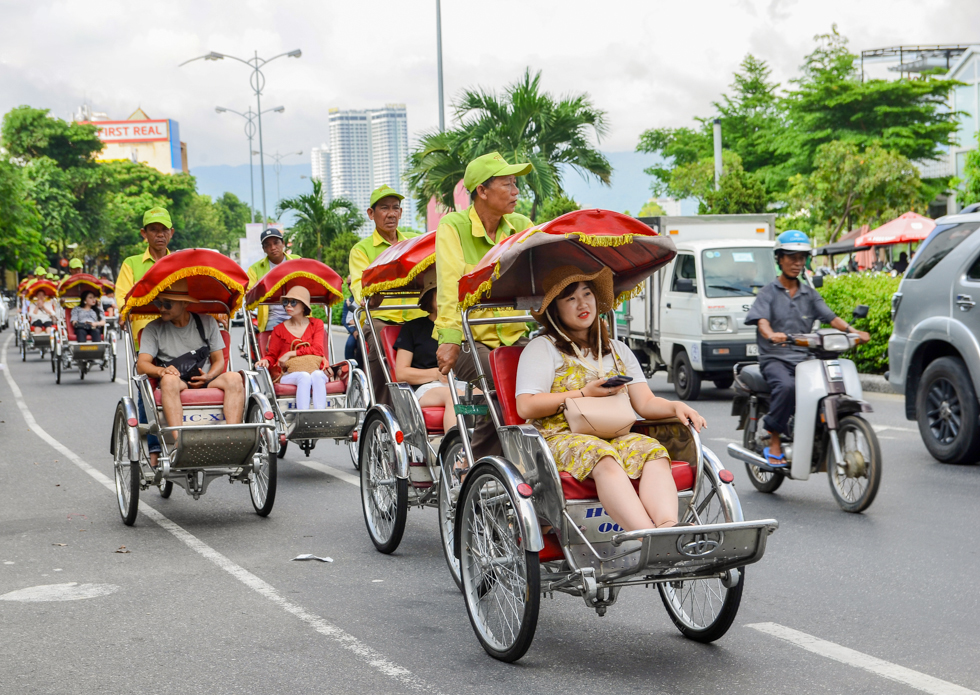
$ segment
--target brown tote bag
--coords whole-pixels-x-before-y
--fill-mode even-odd
[[[302,356],[294,356],[288,360],[284,369],[277,379],[277,381],[285,374],[290,373],[301,372],[312,373],[318,370],[324,358],[317,355],[304,355]],[[311,343],[296,339],[292,341],[290,349],[292,351],[305,346],[309,347]]]

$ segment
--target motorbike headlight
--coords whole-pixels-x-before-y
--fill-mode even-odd
[[[729,319],[725,316],[714,316],[709,318],[709,331],[716,332],[724,332],[729,330]]]
[[[841,352],[846,351],[851,346],[847,336],[844,334],[832,334],[823,336],[823,349],[830,352]]]

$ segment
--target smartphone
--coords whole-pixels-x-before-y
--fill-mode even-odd
[[[602,384],[602,387],[607,388],[616,388],[624,385],[633,380],[632,377],[624,375],[619,375],[610,378]]]

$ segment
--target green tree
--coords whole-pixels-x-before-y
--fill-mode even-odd
[[[957,196],[961,203],[966,205],[980,201],[980,130],[976,136],[978,147],[968,152],[965,158],[963,174],[963,181],[954,181],[954,185],[958,186]]]
[[[13,109],[4,116],[0,136],[7,153],[12,157],[30,160],[49,157],[62,169],[93,163],[95,155],[103,149],[103,144],[97,134],[97,126],[61,120],[50,116],[48,109],[38,109],[28,106],[21,106]]]
[[[532,74],[528,68],[521,79],[506,88],[502,95],[481,89],[466,90],[454,105],[457,128],[441,133],[426,133],[410,156],[410,166],[407,178],[420,209],[425,209],[432,195],[447,208],[453,208],[453,191],[463,176],[466,164],[475,157],[497,150],[510,162],[531,162],[535,170],[519,180],[519,187],[532,198],[531,218],[536,219],[538,209],[546,200],[564,195],[562,184],[564,171],[570,169],[609,186],[611,179],[611,167],[607,159],[591,144],[594,136],[596,144],[607,131],[605,112],[595,107],[587,93],[557,98],[540,90],[541,72]]]
[[[715,191],[714,178],[714,158],[706,158],[694,163],[676,167],[671,171],[669,189],[678,198],[696,198],[699,202],[699,214],[722,214],[761,213],[766,211],[769,202],[765,188],[758,175],[744,171],[740,157],[736,153],[725,150],[722,156],[722,175],[719,181],[719,189]]]
[[[323,200],[322,183],[318,180],[312,179],[312,192],[281,200],[277,208],[277,216],[291,210],[298,218],[289,234],[289,239],[297,253],[305,257],[312,257],[322,262],[325,250],[336,237],[347,232],[354,232],[365,224],[366,219],[351,200],[341,197],[335,198],[325,205]]]
[[[339,234],[333,238],[329,245],[324,251],[323,258],[323,262],[337,272],[345,281],[350,273],[349,268],[349,260],[350,252],[354,245],[361,241],[361,237],[351,231],[346,231]]]
[[[647,217],[662,216],[666,215],[666,211],[659,205],[655,199],[651,198],[644,203],[636,217]]]
[[[905,156],[888,151],[876,142],[862,153],[854,142],[833,141],[820,146],[817,152],[814,171],[808,177],[798,173],[790,180],[791,188],[787,196],[791,209],[799,212],[803,227],[808,227],[828,242],[835,242],[841,231],[865,224],[875,226],[910,210],[924,211],[933,194],[921,184],[918,170]]]
[[[245,236],[245,225],[251,222],[251,209],[249,205],[239,199],[233,193],[227,192],[213,202],[218,210],[222,225],[226,228],[228,234],[236,239]]]
[[[48,264],[41,232],[41,219],[34,202],[28,195],[29,183],[21,167],[4,158],[0,158],[0,268],[7,268],[20,272],[27,271],[39,263]]]

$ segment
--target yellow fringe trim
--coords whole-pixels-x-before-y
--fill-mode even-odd
[[[480,299],[488,294],[492,288],[492,283],[500,277],[501,270],[500,263],[497,262],[488,280],[481,283],[475,291],[468,294],[465,299],[457,304],[457,310],[461,312],[470,307],[478,303]]]
[[[614,305],[617,307],[621,305],[625,302],[642,294],[644,287],[644,283],[642,282],[631,290],[625,291],[618,296]]]
[[[435,255],[434,253],[415,265],[406,277],[388,281],[381,282],[362,288],[362,296],[367,297],[378,293],[403,287],[409,284],[419,275],[424,272],[435,263]]]
[[[66,291],[79,285],[87,285],[95,290],[100,296],[104,293],[102,287],[98,287],[87,280],[78,280],[59,288],[58,293],[59,297],[63,296]]]
[[[229,306],[229,312],[232,316],[241,307],[245,290],[244,286],[234,281],[224,273],[208,266],[192,266],[176,271],[161,281],[145,296],[132,299],[124,305],[120,312],[120,318],[122,319],[131,314],[135,316],[144,316],[153,314],[133,313],[133,310],[151,304],[159,294],[169,288],[175,281],[192,276],[201,275],[212,276],[238,295],[233,306]]]
[[[287,283],[299,277],[302,277],[313,280],[331,292],[337,298],[332,302],[328,302],[327,307],[338,301],[343,299],[343,295],[325,281],[320,277],[305,271],[297,271],[289,274],[281,280],[260,299],[247,306],[247,310],[252,310],[257,306],[265,301]]]
[[[565,237],[570,237],[574,234],[578,234],[578,242],[594,247],[616,247],[632,243],[635,235],[629,234],[618,236],[602,236],[590,235],[583,233],[568,233]]]

